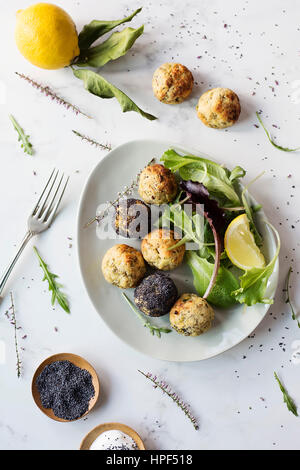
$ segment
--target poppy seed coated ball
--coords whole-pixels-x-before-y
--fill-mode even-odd
[[[177,288],[172,279],[162,273],[155,273],[145,278],[134,291],[134,300],[138,308],[145,314],[154,317],[158,317],[167,314],[174,304],[178,296]]]

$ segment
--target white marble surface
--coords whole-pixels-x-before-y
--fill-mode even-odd
[[[117,103],[112,100],[103,101],[85,92],[69,70],[45,71],[33,67],[22,58],[16,49],[13,38],[15,11],[31,3],[24,0],[11,0],[1,6],[2,49],[0,123],[1,163],[0,181],[1,223],[0,265],[5,268],[25,230],[27,215],[47,175],[54,165],[72,175],[63,208],[52,229],[34,241],[52,269],[60,275],[71,301],[71,315],[67,315],[59,308],[51,309],[48,292],[32,248],[28,247],[9,282],[0,309],[0,339],[6,350],[6,360],[0,367],[0,449],[77,449],[83,436],[97,424],[114,420],[128,424],[141,434],[150,449],[299,449],[299,420],[286,409],[272,371],[277,370],[294,399],[300,404],[299,366],[291,362],[293,342],[300,340],[300,332],[283,300],[283,284],[289,265],[295,266],[292,279],[294,303],[300,305],[296,290],[299,283],[299,223],[300,153],[282,153],[269,144],[261,128],[256,128],[255,110],[263,109],[265,122],[284,146],[299,146],[300,92],[299,2],[293,1],[190,1],[166,0],[145,2],[143,12],[134,19],[133,25],[145,24],[145,32],[128,55],[103,69],[103,74],[125,91],[143,108],[159,116],[157,122],[150,122],[133,113],[121,114]],[[248,182],[264,169],[265,174],[252,192],[263,203],[269,217],[280,232],[282,240],[280,280],[275,303],[255,334],[227,353],[204,362],[187,364],[164,363],[140,355],[123,344],[110,332],[92,308],[80,278],[76,253],[76,214],[80,192],[89,172],[104,154],[81,141],[71,133],[73,128],[100,141],[109,141],[113,146],[138,137],[161,137],[201,149],[216,156],[230,166],[240,164],[248,170]],[[72,352],[82,355],[96,367],[102,386],[100,403],[86,420],[65,424],[51,421],[36,408],[31,396],[31,378],[36,367],[44,358],[56,352]],[[196,117],[195,108],[198,96],[210,87],[219,85],[233,88],[240,96],[243,110],[239,123],[227,132],[207,129]],[[171,107],[157,102],[152,95],[151,79],[154,69],[164,61],[180,61],[192,70],[197,84],[190,99],[181,105]],[[57,2],[71,14],[79,29],[92,19],[116,19],[137,8],[141,3],[134,1],[61,0]],[[197,433],[178,408],[136,372],[138,368],[163,376],[191,405],[200,422],[200,429]],[[22,72],[46,84],[93,116],[93,120],[78,116],[53,103],[15,75],[15,71]],[[9,308],[9,290],[14,292],[18,323],[23,327],[19,332],[23,366],[23,378],[16,378],[13,330],[3,313]],[[30,135],[36,152],[33,157],[25,156],[17,142],[17,136],[8,118],[11,112]]]

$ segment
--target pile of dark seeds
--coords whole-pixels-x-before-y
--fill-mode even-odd
[[[38,389],[43,407],[52,409],[56,417],[67,420],[73,420],[78,418],[84,414],[88,409],[90,399],[94,396],[95,392],[92,382],[92,376],[87,370],[79,368],[69,361],[65,360],[61,361],[56,361],[46,366],[36,380],[36,385]]]

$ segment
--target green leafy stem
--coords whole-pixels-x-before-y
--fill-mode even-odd
[[[134,312],[137,316],[143,323],[145,328],[146,327],[147,327],[152,335],[154,335],[154,334],[159,338],[161,338],[161,333],[169,333],[173,330],[167,328],[159,327],[158,327],[154,325],[143,317],[143,316],[130,300],[124,292],[122,294],[129,305]]]

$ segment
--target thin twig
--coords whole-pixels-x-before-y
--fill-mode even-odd
[[[136,178],[131,184],[129,187],[127,186],[124,187],[124,190],[118,193],[116,199],[113,201],[108,201],[107,204],[106,208],[99,214],[94,217],[84,225],[84,228],[86,228],[96,221],[98,223],[106,217],[108,213],[110,208],[115,206],[120,200],[121,199],[132,194],[133,190],[137,188],[138,187],[139,179],[140,175],[144,169],[145,168],[151,165],[155,160],[155,158],[153,158],[136,176]]]
[[[15,312],[15,308],[12,291],[11,293],[10,291],[11,305],[6,313],[7,318],[11,321],[10,322],[14,327],[14,336],[15,346],[16,356],[17,361],[16,363],[17,375],[18,379],[21,375],[21,365],[22,363],[20,359],[19,349],[18,348],[17,331],[19,328],[17,325]],[[10,317],[9,315],[11,315],[11,319]]]
[[[196,419],[192,414],[190,410],[190,406],[183,401],[171,388],[166,382],[158,380],[156,376],[152,376],[152,374],[150,373],[144,373],[143,371],[139,370],[138,371],[138,372],[148,379],[154,384],[154,388],[159,388],[170,397],[185,414],[187,417],[192,423],[195,429],[196,430],[200,429]]]
[[[26,81],[46,96],[49,96],[52,100],[57,102],[58,104],[62,105],[67,109],[71,109],[76,115],[80,114],[90,119],[93,119],[88,115],[79,109],[79,108],[58,95],[48,86],[44,86],[27,76],[21,73],[17,72],[15,72],[18,76]]]
[[[103,150],[109,150],[109,152],[112,148],[111,145],[107,143],[105,144],[98,143],[98,142],[88,136],[82,134],[75,130],[72,130],[72,132],[83,140],[87,141],[88,142],[93,146],[94,146]]]

